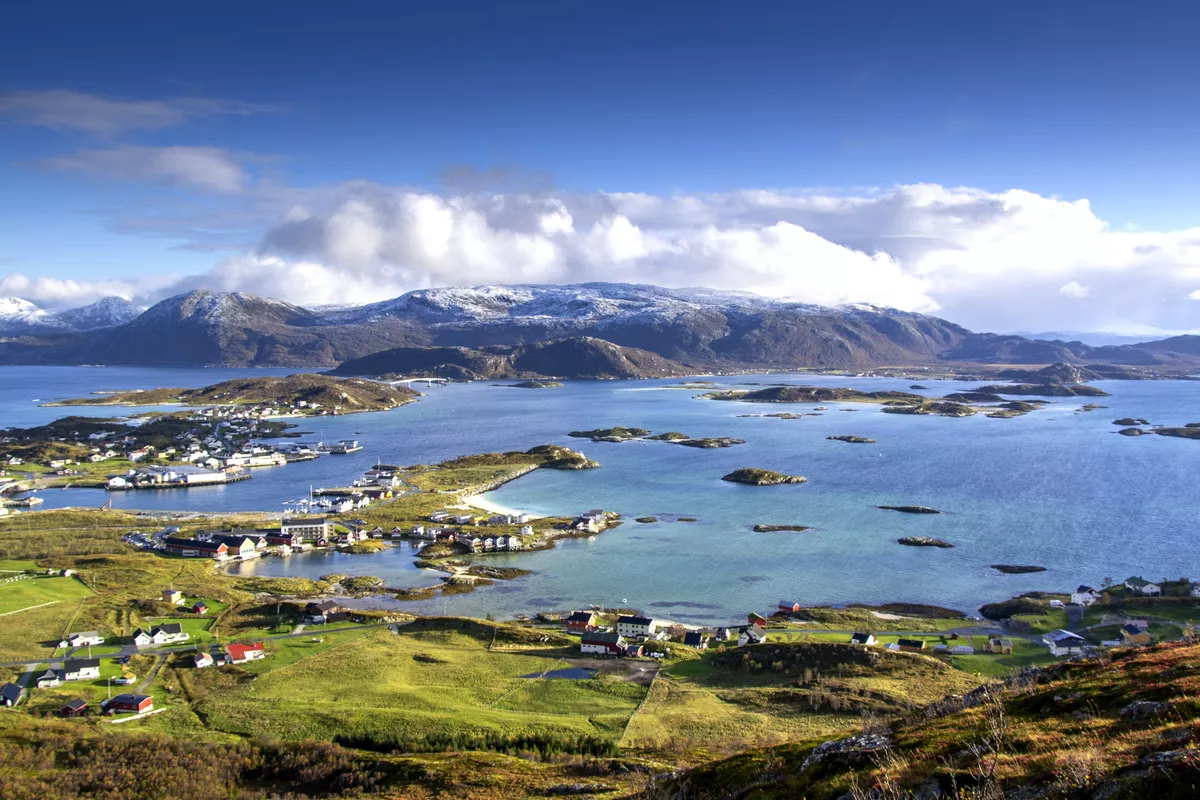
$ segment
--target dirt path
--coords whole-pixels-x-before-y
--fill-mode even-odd
[[[134,691],[137,693],[145,693],[147,688],[156,676],[161,668],[166,663],[166,655],[158,655],[155,665],[151,669],[138,685]]]

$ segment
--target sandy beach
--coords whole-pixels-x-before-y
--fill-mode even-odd
[[[490,512],[496,514],[505,514],[514,515],[520,513],[528,513],[505,506],[488,498],[486,493],[475,495],[461,499],[459,506],[468,507]],[[540,517],[530,514],[532,520]]]

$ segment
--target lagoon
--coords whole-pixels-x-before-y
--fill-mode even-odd
[[[744,404],[700,399],[676,380],[571,382],[559,389],[518,389],[476,382],[429,389],[420,402],[391,411],[303,421],[312,438],[363,440],[363,452],[257,471],[253,480],[227,486],[111,495],[115,507],[204,511],[283,510],[282,503],[304,496],[310,486],[345,484],[375,463],[433,463],[453,456],[553,442],[581,449],[604,467],[584,472],[536,471],[487,495],[489,500],[535,513],[565,515],[599,507],[623,513],[626,524],[590,539],[565,541],[552,551],[487,557],[487,562],[531,569],[534,574],[450,598],[396,605],[416,612],[504,616],[592,604],[629,606],[683,621],[731,621],[786,600],[804,604],[901,601],[928,602],[973,611],[982,603],[1031,590],[1066,589],[1139,573],[1150,580],[1200,574],[1195,522],[1200,515],[1200,442],[1166,437],[1121,437],[1111,420],[1130,415],[1173,426],[1200,420],[1200,383],[1179,381],[1098,381],[1110,398],[1055,398],[1047,408],[1013,420],[883,415],[877,405],[829,404],[823,415],[787,420],[738,415],[812,410],[811,406]],[[287,374],[296,370],[257,370],[0,367],[0,421],[5,426],[38,424],[69,413],[112,417],[130,411],[112,408],[38,408],[37,403],[107,389],[205,385],[237,375]],[[247,563],[234,568],[265,575],[373,574],[396,586],[433,585],[438,575],[413,568],[411,549],[401,546],[376,555],[312,554]],[[566,436],[568,431],[620,425],[746,440],[746,445],[702,451],[660,442],[595,443]],[[904,391],[913,380],[773,375],[716,378],[723,387],[773,381]],[[719,477],[743,465],[808,476],[808,484],[753,487],[722,482]],[[45,506],[99,506],[110,496],[98,490],[43,491]],[[955,549],[903,548],[895,539],[923,535],[948,540]],[[875,509],[875,505],[931,505],[945,514],[909,515]],[[989,564],[1042,564],[1047,572],[1002,576]],[[936,395],[973,388],[976,384],[918,379]],[[814,525],[806,532],[754,533],[754,523]],[[825,436],[853,434],[878,440],[869,446],[826,440]],[[1109,408],[1079,413],[1084,402],[1101,402]],[[659,516],[657,523],[635,523],[642,516]]]

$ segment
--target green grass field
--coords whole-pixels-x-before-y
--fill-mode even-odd
[[[33,577],[0,583],[0,614],[15,612],[48,603],[74,603],[93,594],[89,589],[73,577]]]
[[[519,676],[546,671],[559,661],[562,650],[488,652],[487,640],[448,631],[432,630],[396,633],[381,629],[367,633],[355,632],[327,634],[325,639],[347,638],[305,658],[305,638],[269,643],[274,655],[252,667],[258,678],[232,690],[205,687],[209,674],[193,675],[195,695],[206,694],[198,707],[212,728],[222,731],[297,739],[301,738],[360,737],[384,741],[420,739],[429,729],[445,735],[491,733],[509,736],[540,734],[571,736],[585,735],[617,740],[646,688],[608,677],[580,681],[523,679]],[[225,679],[213,670],[212,681]],[[271,664],[277,647],[279,661]]]

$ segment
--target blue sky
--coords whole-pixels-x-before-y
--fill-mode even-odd
[[[8,10],[0,44],[0,90],[28,98],[62,91],[112,100],[167,103],[194,97],[230,105],[182,112],[175,122],[82,129],[68,121],[37,125],[27,108],[0,117],[0,271],[72,279],[204,272],[225,253],[255,249],[286,194],[360,182],[449,194],[482,188],[553,193],[638,192],[660,197],[731,193],[751,189],[815,189],[832,196],[870,196],[870,189],[927,183],[999,194],[1014,189],[1071,202],[1087,198],[1093,213],[1115,230],[1179,231],[1200,225],[1200,113],[1195,98],[1200,69],[1194,38],[1200,13],[1187,4],[903,3],[558,3],[208,3],[169,9],[161,4],[24,4]],[[221,151],[240,166],[246,185],[220,191],[145,168],[128,170],[129,151],[181,146]],[[466,182],[444,177],[462,168],[502,171],[500,179]],[[218,244],[194,232],[213,225],[212,213],[236,230]],[[122,163],[96,167],[93,151],[126,148]],[[92,153],[84,166],[70,159],[80,151]]]

